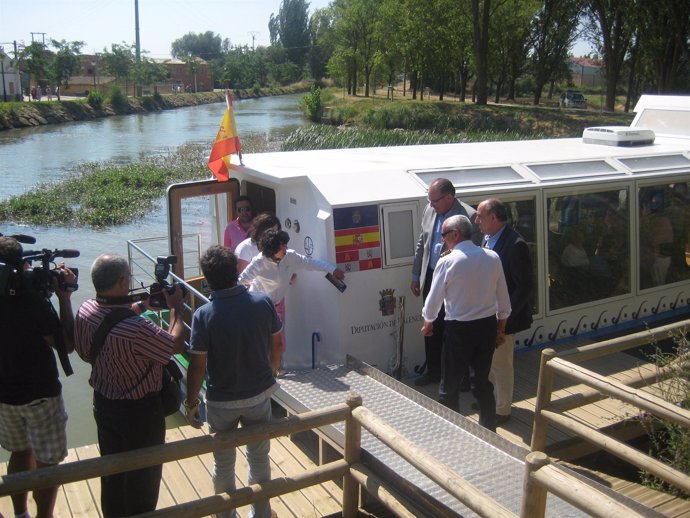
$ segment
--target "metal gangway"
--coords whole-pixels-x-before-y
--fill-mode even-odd
[[[290,413],[295,414],[323,408],[341,402],[350,391],[361,395],[363,404],[431,457],[438,459],[451,468],[462,478],[515,514],[519,514],[524,493],[525,459],[530,451],[488,430],[376,369],[348,355],[347,364],[308,370],[284,372],[280,377],[280,388],[273,398]],[[426,516],[461,516],[466,518],[479,516],[418,470],[369,432],[363,430],[361,441],[363,461],[389,482],[394,479],[401,493],[411,498]],[[560,465],[564,471],[644,516],[663,516],[658,513]],[[546,516],[562,518],[588,516],[588,514],[550,493],[547,498]],[[345,450],[345,428],[342,422],[318,429],[319,438],[340,453]]]

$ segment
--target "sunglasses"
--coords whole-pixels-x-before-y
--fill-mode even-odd
[[[251,207],[238,207],[237,210],[238,213],[250,212],[252,211]]]

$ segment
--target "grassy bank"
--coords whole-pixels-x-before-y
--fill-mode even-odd
[[[351,125],[381,130],[387,129],[423,130],[443,134],[451,134],[460,132],[505,134],[504,139],[511,139],[513,135],[555,137],[571,137],[580,136],[586,127],[601,125],[629,125],[633,118],[633,114],[604,112],[589,110],[562,110],[546,107],[489,104],[484,106],[454,101],[414,101],[410,98],[397,97],[393,100],[338,96],[331,90],[323,93],[324,115],[329,123],[335,125]]]
[[[99,106],[93,106],[87,102],[87,98],[72,100],[31,102],[14,102],[0,103],[0,130],[86,120],[115,115],[150,112],[224,101],[224,92],[183,93],[167,94],[138,97],[128,97],[123,105],[104,103]],[[281,95],[308,91],[309,85],[305,83],[297,83],[283,87],[240,89],[234,91],[235,98],[242,99]]]

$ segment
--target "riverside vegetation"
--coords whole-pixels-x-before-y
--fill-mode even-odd
[[[633,116],[626,114],[606,114],[586,111],[574,112],[529,107],[497,106],[479,106],[455,102],[419,102],[400,98],[394,101],[348,99],[338,101],[332,91],[312,89],[319,97],[319,113],[328,112],[328,125],[318,124],[305,127],[294,132],[283,141],[272,140],[260,135],[241,135],[244,153],[287,150],[383,146],[545,138],[555,136],[579,136],[586,126],[607,124],[628,125]],[[105,162],[80,164],[62,181],[36,185],[28,192],[0,201],[0,221],[36,225],[108,227],[135,221],[156,208],[170,183],[211,177],[205,162],[214,138],[210,135],[208,145],[185,145],[158,156],[147,157],[127,164]],[[151,101],[120,98],[116,92],[110,92],[105,100],[97,96],[76,103],[89,106],[94,110],[131,109],[122,106],[126,101],[129,107],[148,103],[173,102],[177,96],[152,96]],[[216,92],[203,94],[178,94],[182,96],[201,96],[195,102],[199,104],[223,94]],[[52,103],[6,103],[25,105],[38,108]]]

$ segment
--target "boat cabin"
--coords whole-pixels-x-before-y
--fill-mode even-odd
[[[544,346],[564,340],[595,339],[605,334],[687,314],[690,309],[690,236],[690,97],[643,96],[636,107],[637,116],[629,129],[630,139],[618,128],[587,132],[587,139],[580,138],[288,152],[245,155],[243,166],[233,165],[229,182],[205,181],[174,185],[169,188],[170,251],[179,257],[175,272],[183,278],[200,275],[185,244],[185,236],[200,231],[184,225],[188,199],[203,196],[211,208],[211,220],[197,241],[202,252],[209,244],[222,243],[223,228],[234,217],[231,200],[243,193],[251,198],[256,212],[275,212],[290,237],[289,247],[302,254],[334,263],[345,272],[347,289],[341,293],[318,272],[301,271],[286,295],[286,368],[297,369],[344,362],[346,353],[386,371],[405,376],[424,363],[423,339],[420,333],[422,300],[410,293],[411,270],[430,183],[441,176],[453,181],[459,199],[475,206],[488,197],[498,197],[508,205],[511,226],[521,233],[530,246],[534,276],[532,296],[533,328],[514,337],[515,348]]]

